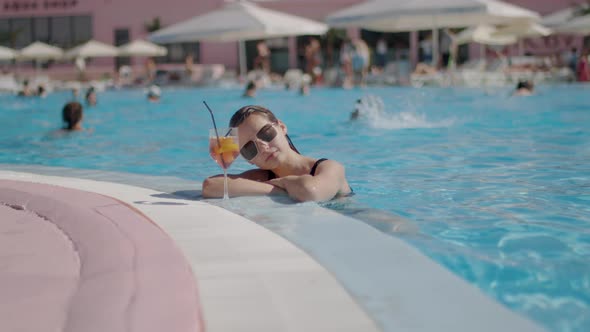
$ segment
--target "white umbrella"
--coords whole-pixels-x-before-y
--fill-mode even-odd
[[[555,30],[559,32],[566,33],[572,33],[584,35],[590,35],[590,14],[576,18],[562,25],[556,27]]]
[[[462,31],[457,35],[455,36],[454,41],[459,45],[473,42],[486,45],[508,45],[513,44],[517,42],[517,37],[512,35],[504,35],[504,36],[496,34],[498,30],[494,27],[490,25],[480,25],[475,27],[471,27]]]
[[[576,14],[577,7],[572,6],[552,13],[548,15],[542,17],[542,19],[540,22],[542,25],[554,28],[555,27],[566,23],[572,19]]]
[[[326,20],[330,26],[340,27],[357,26],[372,30],[389,32],[422,30],[434,28],[450,28],[470,26],[475,26],[481,24],[501,24],[512,23],[516,21],[535,21],[540,19],[539,13],[497,0],[414,0],[410,1],[398,0],[372,0],[336,12],[328,16]]]
[[[547,36],[553,33],[552,30],[539,24],[533,23],[529,23],[527,24],[516,24],[510,25],[500,28],[499,27],[493,36],[500,37],[514,37],[519,39],[519,54],[522,55],[524,54],[524,47],[523,40],[524,38],[535,37]]]
[[[118,47],[119,51],[119,56],[164,56],[168,53],[166,48],[147,41],[138,39],[133,41],[129,43]]]
[[[69,59],[76,58],[104,57],[112,57],[117,56],[119,52],[117,48],[111,45],[100,42],[93,40],[91,40],[85,43],[66,51],[64,57]]]
[[[406,31],[433,29],[433,47],[434,51],[433,63],[438,62],[438,28],[454,28],[470,26],[476,26],[482,24],[501,24],[512,23],[516,21],[532,21],[540,19],[538,13],[510,4],[501,1],[493,0],[371,0],[336,12],[328,16],[326,20],[330,26],[339,27],[360,27],[371,30],[387,32]]]
[[[33,43],[20,50],[18,54],[18,59],[25,60],[41,60],[58,59],[63,56],[63,51],[61,48],[53,46],[37,41]]]
[[[10,60],[15,58],[17,54],[18,53],[14,50],[13,49],[1,46],[0,47],[0,60]]]
[[[533,23],[526,24],[519,24],[509,25],[498,29],[494,34],[497,36],[514,36],[520,38],[534,37],[547,36],[552,34],[552,30],[539,24]]]
[[[264,8],[245,1],[230,3],[221,8],[173,25],[153,33],[149,38],[152,42],[161,43],[187,42],[204,40],[209,41],[240,41],[240,73],[245,74],[245,54],[244,41],[250,40],[302,35],[315,35],[324,34],[328,29],[327,25],[304,18]]]

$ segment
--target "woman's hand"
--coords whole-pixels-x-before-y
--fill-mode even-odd
[[[265,183],[264,181],[267,177],[267,173],[262,174],[261,170],[250,170],[238,175],[228,175],[228,192],[230,197],[245,196],[270,195],[285,195],[286,191],[269,183]],[[208,178],[203,181],[202,190],[202,196],[205,198],[219,198],[223,197],[223,189],[224,183],[223,174],[219,174]]]
[[[344,171],[344,167],[336,161],[328,160],[319,165],[314,176],[308,174],[302,175],[291,175],[266,181],[266,183],[271,184],[286,191],[290,197],[298,201],[326,201],[335,197],[339,192],[345,180]]]

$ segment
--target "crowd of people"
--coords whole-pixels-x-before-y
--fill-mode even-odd
[[[304,155],[299,152],[288,135],[288,127],[267,108],[255,104],[240,108],[232,117],[228,126],[239,128],[239,152],[254,168],[239,174],[229,175],[229,196],[276,195],[285,195],[297,201],[323,201],[352,194],[353,190],[347,182],[344,166],[337,161],[324,158],[317,158]],[[78,100],[80,91],[75,87],[72,91],[72,99],[63,106],[62,112],[63,128],[59,130],[60,136],[67,133],[87,130],[83,127],[84,105]],[[344,64],[349,67],[351,78],[354,82],[362,81],[362,72],[367,59],[355,60],[358,56],[355,52],[361,53],[361,57],[365,55],[366,45],[357,41],[348,41],[341,55]],[[365,120],[384,112],[384,102],[378,97],[369,95],[357,100],[350,115],[350,121]],[[202,190],[203,197],[210,198],[222,197],[224,190],[224,179],[222,174],[209,177],[204,180]],[[513,93],[514,96],[531,96],[534,92],[534,84],[530,81],[520,81]],[[98,104],[97,89],[91,86],[85,91],[84,98],[86,107],[92,107]],[[147,89],[146,98],[151,102],[159,102],[162,90],[155,84]],[[256,81],[249,81],[243,97],[255,98],[258,85]],[[36,94],[26,81],[19,96],[34,96],[47,92],[38,88]],[[301,95],[309,93],[309,86],[313,81],[310,75],[301,86]],[[356,61],[362,61],[363,65],[355,64]]]
[[[80,100],[80,89],[76,86],[71,89],[71,100],[66,103],[62,109],[63,128],[52,134],[52,136],[59,135],[70,132],[83,131],[84,106]],[[43,98],[47,96],[48,92],[43,84],[39,84],[36,89],[31,88],[29,81],[25,80],[21,89],[17,94],[18,97],[39,97]],[[98,101],[97,89],[93,85],[87,88],[84,94],[84,104],[88,107],[93,107],[97,105]],[[147,90],[146,97],[149,102],[156,103],[160,101],[161,93],[160,87],[156,85],[151,85]]]
[[[344,39],[339,49],[338,59],[341,75],[340,85],[345,88],[364,85],[371,66],[371,51],[366,42],[361,39]],[[310,94],[311,87],[323,83],[323,72],[324,60],[320,41],[316,38],[310,38],[304,48],[304,73],[297,83],[297,89],[302,96]],[[588,49],[579,52],[577,48],[572,48],[568,53],[561,56],[561,60],[575,75],[575,81],[586,82],[590,81],[590,66],[588,62],[590,53]],[[84,106],[79,101],[79,89],[73,88],[73,101],[66,104],[63,108],[63,120],[65,124],[63,130],[68,131],[77,131],[82,129],[83,110]],[[420,62],[416,65],[415,73],[428,75],[436,73],[438,67],[429,64],[432,60],[432,36],[428,34],[419,42],[420,50]],[[271,73],[271,52],[266,42],[262,41],[256,44],[257,54],[253,63],[255,69],[265,73]],[[373,67],[377,70],[382,70],[387,65],[389,48],[386,38],[380,36],[375,43]],[[456,55],[456,50],[453,46],[453,32],[447,29],[444,32],[441,48],[443,52],[443,63],[450,63]],[[17,95],[23,97],[47,97],[48,91],[44,84],[39,84],[34,88],[26,79]],[[534,83],[530,80],[520,80],[511,95],[518,96],[528,96],[534,94]],[[247,81],[242,97],[255,98],[259,89],[264,86],[263,82],[257,79]],[[86,107],[92,107],[98,104],[97,88],[91,86],[85,91],[84,100]],[[156,85],[150,85],[146,92],[146,99],[151,103],[159,102],[161,97],[161,88]],[[152,58],[146,62],[146,72],[149,80],[154,81],[156,73],[156,65]],[[353,121],[361,116],[359,109],[363,104],[360,99],[350,117]],[[191,72],[193,64],[193,59],[191,55],[185,62],[187,72]],[[293,88],[290,83],[286,83],[287,90]]]
[[[385,34],[372,36],[370,46],[363,38],[344,39],[340,42],[321,41],[317,38],[311,37],[300,48],[300,69],[311,78],[309,86],[322,85],[339,86],[346,88],[366,85],[368,81],[379,81],[379,75],[398,75],[385,70],[397,52],[401,44],[387,39]],[[543,77],[552,80],[567,80],[585,82],[590,81],[590,68],[588,64],[589,50],[579,51],[575,48],[563,54],[543,57],[509,55],[509,49],[487,48],[484,55],[488,59],[485,70],[496,71],[501,70],[511,80],[526,74],[544,73]],[[417,63],[408,73],[408,79],[410,74],[430,76],[456,69],[458,65],[466,61],[464,54],[461,58],[457,41],[458,29],[442,29],[439,36],[438,53],[435,58],[433,43],[433,35],[428,31],[418,41]],[[262,42],[258,44],[258,55],[255,60],[255,69],[262,70],[270,75],[271,69],[268,64],[272,54],[266,44]],[[399,82],[405,82],[404,77],[397,77]],[[569,74],[565,74],[565,69],[569,69]],[[436,57],[437,63],[432,62]]]

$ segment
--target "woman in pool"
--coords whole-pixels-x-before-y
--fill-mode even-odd
[[[62,117],[65,124],[63,131],[79,131],[83,130],[82,126],[83,114],[83,109],[82,105],[78,102],[68,102],[63,108],[62,113]]]
[[[347,182],[343,165],[333,160],[313,158],[301,155],[294,146],[287,134],[287,126],[281,121],[269,110],[260,106],[245,106],[238,110],[232,117],[230,121],[230,127],[238,127],[240,154],[250,163],[258,167],[236,175],[229,175],[228,184],[230,196],[278,195],[285,194],[298,201],[327,201],[337,196],[350,194],[352,191]],[[203,183],[202,195],[206,198],[223,197],[223,175],[217,175],[207,178]]]

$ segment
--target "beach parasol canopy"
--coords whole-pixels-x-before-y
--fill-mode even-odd
[[[100,42],[93,40],[91,40],[69,50],[65,53],[64,57],[69,59],[76,58],[104,57],[112,57],[117,56],[119,52],[117,48],[111,45]]]
[[[550,29],[539,24],[533,23],[526,24],[514,24],[499,28],[497,30],[494,34],[497,36],[514,36],[518,38],[538,37],[551,35],[553,31]]]
[[[543,26],[545,26],[553,28],[564,24],[571,20],[576,16],[576,12],[577,8],[574,6],[568,7],[557,11],[545,16],[543,16],[540,22]]]
[[[155,44],[148,41],[138,39],[126,44],[122,45],[118,47],[119,51],[119,56],[165,56],[167,53],[167,49],[164,47]]]
[[[569,33],[585,35],[590,35],[590,14],[587,15],[578,17],[568,22],[556,27],[555,30],[562,33]]]
[[[18,59],[23,60],[43,60],[58,59],[63,56],[63,51],[61,48],[49,45],[42,42],[36,41],[22,49],[18,53]]]
[[[17,56],[17,52],[14,50],[13,49],[1,46],[0,47],[0,60],[9,60],[13,59]]]
[[[312,20],[264,8],[246,1],[240,1],[226,4],[221,8],[159,30],[150,35],[149,39],[156,43],[168,43],[202,41],[217,41],[222,42],[252,40],[301,35],[322,35],[329,29],[326,25]]]
[[[155,32],[148,37],[152,42],[161,43],[191,42],[198,41],[213,41],[222,42],[239,41],[240,74],[245,75],[246,59],[244,41],[251,40],[303,35],[322,35],[329,29],[327,25],[309,19],[264,8],[246,1],[239,1],[232,3],[228,3],[221,8],[173,25]]]
[[[520,22],[536,21],[540,19],[539,14],[533,11],[497,0],[414,0],[410,1],[398,0],[372,0],[336,12],[328,16],[326,21],[330,26],[339,27],[361,27],[370,30],[388,32],[423,30],[437,28],[454,28],[484,24],[506,24]]]
[[[488,25],[480,25],[475,27],[471,27],[462,31],[456,36],[455,36],[454,40],[458,45],[465,44],[473,42],[485,45],[506,45],[515,44],[518,40],[516,36],[512,35],[504,35],[504,36],[496,34],[498,30],[494,26]]]

